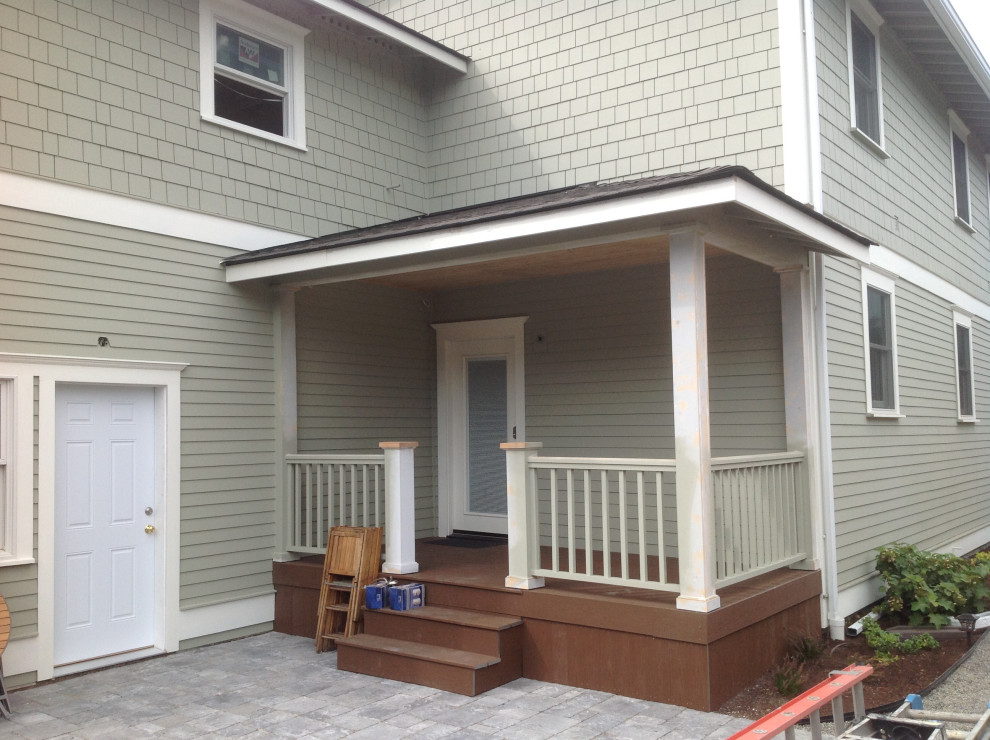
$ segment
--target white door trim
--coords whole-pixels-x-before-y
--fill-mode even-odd
[[[155,418],[157,451],[156,482],[161,498],[155,523],[162,535],[157,540],[159,571],[156,575],[155,650],[171,652],[178,649],[179,596],[180,374],[186,364],[172,363],[0,354],[0,364],[27,382],[37,377],[38,387],[38,628],[37,680],[46,680],[54,677],[54,536],[55,390],[58,383],[146,386],[155,388]],[[33,428],[33,419],[28,419],[27,429]]]
[[[464,421],[465,415],[462,383],[458,379],[463,377],[464,348],[470,343],[502,340],[508,349],[507,358],[508,393],[507,401],[510,424],[515,427],[517,441],[525,441],[525,404],[524,325],[528,316],[438,324],[432,326],[437,331],[438,433],[438,529],[441,536],[449,535],[453,529],[451,509],[455,502],[454,481],[458,479],[455,467],[466,458]]]

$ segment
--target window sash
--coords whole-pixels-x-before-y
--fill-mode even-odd
[[[959,411],[960,417],[973,417],[975,413],[974,409],[971,334],[971,329],[967,326],[957,323],[955,327],[956,331],[956,350]]]
[[[852,51],[854,110],[855,116],[854,125],[864,134],[878,144],[880,140],[880,120],[876,38],[866,25],[855,14],[851,12],[851,39]]]
[[[874,408],[891,410],[895,409],[895,394],[893,328],[891,312],[891,295],[872,286],[867,286],[867,309],[868,325],[871,401]]]

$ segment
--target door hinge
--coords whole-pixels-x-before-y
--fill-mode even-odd
[[[512,437],[514,441],[517,437],[516,428],[516,426],[513,426],[512,431]]]

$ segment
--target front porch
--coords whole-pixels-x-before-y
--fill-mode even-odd
[[[427,604],[519,617],[522,621],[522,670],[525,677],[706,710],[715,709],[783,657],[787,636],[816,634],[819,628],[820,572],[778,569],[720,589],[721,608],[706,614],[678,609],[674,592],[552,578],[545,587],[527,591],[504,586],[509,556],[507,543],[477,547],[457,546],[440,537],[416,540],[415,555],[421,570],[409,578],[426,584]],[[295,562],[275,563],[276,631],[312,637],[314,633],[322,558],[313,556]],[[553,564],[549,547],[541,550],[541,565],[548,568]],[[670,561],[667,569],[676,572],[676,561]]]

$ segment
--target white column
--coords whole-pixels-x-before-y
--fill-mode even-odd
[[[676,602],[678,609],[706,612],[719,608],[720,600],[715,592],[714,513],[711,485],[711,458],[706,296],[704,243],[699,232],[688,230],[670,234],[670,284],[673,387],[680,592]]]
[[[527,488],[528,467],[527,461],[531,451],[542,449],[542,442],[508,442],[499,445],[506,454],[507,478],[507,515],[509,562],[505,585],[510,588],[527,589],[541,588],[545,585],[544,578],[533,575],[539,564],[539,539],[535,493],[528,495]]]
[[[818,570],[821,562],[821,536],[813,536],[813,532],[822,533],[819,476],[819,458],[816,432],[818,424],[816,398],[813,308],[810,274],[806,268],[799,267],[786,270],[778,270],[780,277],[786,437],[788,451],[802,451],[805,455],[806,495],[798,498],[799,545],[809,556],[799,567]]]
[[[383,442],[378,445],[384,451],[386,496],[385,507],[385,560],[381,572],[393,574],[406,574],[418,572],[419,566],[415,559],[415,506],[414,451],[418,446],[418,442]]]
[[[288,488],[285,455],[297,453],[297,395],[295,297],[297,288],[290,286],[280,286],[276,289],[274,311],[274,350],[276,418],[275,453],[276,538],[274,560],[280,562],[298,559],[298,555],[287,550],[291,540],[292,517],[291,512],[291,494]]]

